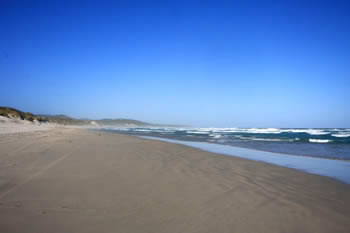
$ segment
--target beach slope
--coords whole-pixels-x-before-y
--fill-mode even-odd
[[[180,145],[128,136],[82,129],[53,128],[45,131],[5,134],[0,134],[0,232],[19,232],[23,233],[52,232],[133,232],[182,232],[206,232],[211,233],[232,232],[350,232],[350,186],[330,178],[309,174],[296,170],[230,156],[219,155]]]

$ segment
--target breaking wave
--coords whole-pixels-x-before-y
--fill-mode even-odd
[[[328,143],[332,141],[333,140],[321,139],[309,139],[310,142],[315,143]]]

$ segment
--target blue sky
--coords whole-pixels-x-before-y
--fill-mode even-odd
[[[151,122],[223,127],[350,127],[350,15],[350,7],[347,1],[105,1],[56,1],[1,1],[0,14],[0,105],[9,106],[36,113],[65,114],[77,117],[102,118],[132,118]]]

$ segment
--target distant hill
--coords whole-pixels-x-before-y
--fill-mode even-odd
[[[61,115],[54,115],[42,114],[37,115],[41,117],[42,117],[48,121],[49,122],[66,125],[87,125],[91,123],[91,121],[89,120],[85,120],[75,119],[69,116],[60,114]]]
[[[37,121],[43,123],[48,122],[65,125],[70,125],[83,126],[89,125],[105,127],[121,126],[128,127],[137,126],[135,127],[141,126],[139,127],[145,126],[168,127],[179,127],[179,125],[175,125],[155,124],[139,121],[137,120],[120,118],[114,119],[107,119],[93,120],[84,118],[78,119],[66,115],[60,114],[58,115],[40,114],[35,115],[35,114],[28,112],[23,112],[19,110],[13,108],[7,107],[0,107],[0,116],[11,118],[16,118],[24,120],[33,121],[31,122]]]
[[[141,126],[152,125],[152,124],[140,121],[129,119],[103,119],[99,120],[95,120],[96,123],[102,126],[113,126],[117,125],[130,126]]]
[[[152,124],[140,121],[129,119],[103,119],[99,120],[83,119],[79,119],[73,118],[69,116],[63,115],[39,115],[46,118],[44,119],[48,119],[49,122],[53,122],[55,123],[69,125],[88,125],[92,124],[100,126],[139,126],[152,125]]]
[[[65,115],[62,114],[58,115],[41,114],[35,114],[38,116],[50,118],[60,118],[73,119],[72,117]]]
[[[34,115],[33,113],[25,112],[12,108],[8,107],[0,107],[0,116],[11,118],[16,118],[29,121],[48,122],[66,125],[82,125],[115,126],[141,126],[152,125],[152,124],[140,121],[129,119],[104,119],[98,120],[82,119],[78,119],[65,115],[59,114],[61,115],[54,115],[42,114]]]

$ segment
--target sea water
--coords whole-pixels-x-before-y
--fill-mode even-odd
[[[286,154],[326,158],[346,160],[350,160],[350,129],[317,129],[273,128],[200,128],[160,127],[122,127],[118,128],[105,128],[107,130],[135,135],[157,137],[187,141],[207,142],[216,144],[227,145],[264,151]]]

